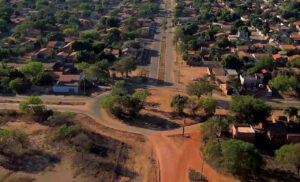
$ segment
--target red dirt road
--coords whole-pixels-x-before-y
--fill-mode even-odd
[[[202,159],[199,152],[200,144],[200,134],[199,129],[195,129],[186,132],[186,134],[191,136],[189,138],[181,139],[178,136],[174,137],[170,137],[170,135],[175,135],[180,133],[176,132],[159,133],[148,136],[153,145],[156,152],[160,167],[161,182],[189,182],[189,169],[194,169],[199,172],[201,169],[202,163]],[[211,182],[235,182],[238,180],[235,180],[231,177],[224,176],[218,173],[212,168],[208,165],[204,163],[204,176]]]

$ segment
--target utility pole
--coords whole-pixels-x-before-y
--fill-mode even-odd
[[[184,138],[185,134],[185,130],[186,118],[184,120],[182,131],[182,135]]]

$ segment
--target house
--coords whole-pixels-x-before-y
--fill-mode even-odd
[[[256,75],[246,76],[240,75],[240,77],[241,85],[245,88],[252,88],[258,86],[260,83],[261,85],[263,81],[263,77],[262,79],[258,74],[254,74]]]
[[[216,84],[222,91],[226,96],[227,94],[228,96],[229,92],[227,85],[227,82],[226,84],[227,80],[227,76],[216,76],[215,80]]]
[[[287,143],[299,143],[300,141],[300,133],[289,133],[286,135],[286,139]]]
[[[118,49],[114,49],[113,48],[112,53],[116,58],[119,58],[120,56],[120,50]]]
[[[233,125],[232,126],[232,136],[234,139],[241,140],[248,142],[254,142],[255,138],[255,131],[251,125],[245,124],[235,124]]]
[[[56,83],[53,87],[53,92],[56,93],[79,93],[79,89],[82,78],[80,74],[79,76],[78,74],[76,75],[61,75]]]
[[[225,72],[223,68],[219,67],[214,67],[216,68],[210,67],[208,67],[207,70],[208,75],[215,76],[225,76]]]
[[[227,76],[238,76],[238,74],[236,70],[232,69],[224,69],[226,77]]]
[[[286,136],[287,130],[286,132],[286,127],[283,123],[277,122],[279,123],[268,123],[266,126],[266,130],[267,136],[271,142],[272,144],[276,144],[276,145],[280,144],[284,144],[286,140]]]

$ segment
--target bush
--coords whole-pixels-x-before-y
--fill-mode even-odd
[[[74,120],[75,114],[68,112],[54,112],[54,114],[47,119],[50,121],[52,125],[57,126],[65,125],[69,126],[74,124]]]
[[[22,131],[17,129],[0,129],[0,147],[1,153],[6,155],[9,156],[13,156],[11,157],[23,155],[27,150],[30,143],[29,142],[28,136]]]
[[[35,84],[40,86],[51,85],[54,79],[53,78],[51,74],[47,72],[43,72],[39,73],[36,77],[34,77],[33,81]]]
[[[16,78],[16,79],[10,81],[9,83],[9,87],[14,93],[18,94],[22,94],[26,92],[30,87],[29,82],[24,79],[20,78]]]
[[[60,126],[58,130],[58,133],[57,138],[60,139],[69,139],[76,136],[77,135],[82,131],[80,127],[81,126],[75,125],[68,126],[65,124],[61,126]]]

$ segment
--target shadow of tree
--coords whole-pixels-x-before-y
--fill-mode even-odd
[[[293,173],[289,171],[287,171],[280,169],[268,169],[266,170],[262,170],[260,175],[258,179],[254,179],[253,181],[267,182],[272,181],[276,181],[295,182],[299,182],[300,180],[299,176],[297,176]]]
[[[56,156],[39,151],[38,151],[31,154],[26,154],[21,156],[15,157],[2,157],[6,159],[2,160],[0,165],[5,168],[11,170],[16,171],[20,171],[32,173],[44,171],[47,167],[54,167],[55,164],[60,162],[60,159]]]
[[[137,117],[133,119],[125,119],[124,121],[125,123],[130,125],[139,127],[144,128],[156,130],[165,130],[172,129],[180,127],[181,126],[168,120],[154,115],[148,114],[143,114],[145,115],[140,115]]]

